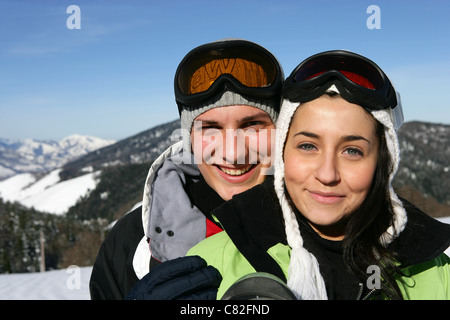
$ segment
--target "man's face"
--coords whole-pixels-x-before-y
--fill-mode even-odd
[[[272,135],[275,136],[275,126],[267,113],[257,108],[244,105],[236,105],[211,109],[195,118],[191,133],[191,139],[194,156],[199,169],[205,180],[224,200],[229,200],[233,195],[243,192],[264,181],[266,173],[271,164]]]

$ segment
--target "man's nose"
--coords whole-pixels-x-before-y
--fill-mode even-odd
[[[227,129],[225,136],[222,142],[222,157],[226,164],[246,164],[248,151],[248,147],[246,141],[244,130],[240,129]]]

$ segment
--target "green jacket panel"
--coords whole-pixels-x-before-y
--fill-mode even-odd
[[[408,267],[402,270],[405,275],[398,278],[397,282],[405,300],[411,300],[440,299],[450,300],[450,258],[443,254],[436,258],[426,262]],[[205,259],[209,265],[211,265],[218,269],[224,279],[219,288],[217,298],[220,299],[230,286],[242,277],[248,274],[256,272],[252,266],[236,247],[226,232],[221,232],[204,240],[189,250],[188,255],[198,255]],[[286,276],[288,269],[290,258],[290,248],[286,245],[278,244],[268,250],[268,253],[281,267]]]
[[[443,253],[436,258],[426,262],[408,267],[402,270],[406,277],[401,277],[397,282],[405,300],[450,300],[450,258]]]
[[[214,266],[221,274],[223,278],[217,294],[217,299],[220,299],[229,287],[243,276],[249,274],[256,272],[255,270],[243,255],[238,250],[226,232],[220,232],[200,242],[188,251],[187,255],[191,256],[196,255],[200,256],[206,261],[208,265]]]

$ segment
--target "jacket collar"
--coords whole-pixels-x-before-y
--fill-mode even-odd
[[[200,173],[196,165],[184,165],[184,160],[192,161],[193,164],[193,159],[190,160],[185,157],[191,157],[191,155],[183,154],[183,141],[179,141],[171,146],[160,155],[152,164],[148,172],[144,187],[142,206],[142,223],[147,236],[149,236],[147,231],[153,200],[153,189],[155,181],[158,176],[158,172],[167,160],[173,161],[177,168],[180,172],[180,176],[185,175],[193,176],[199,178]]]
[[[269,176],[264,183],[256,186],[240,194],[233,196],[233,198],[217,208],[212,212],[213,216],[218,219],[223,228],[227,233],[237,248],[245,257],[257,272],[268,272],[286,281],[285,276],[280,266],[268,255],[267,250],[275,245],[279,243],[287,244],[282,218],[282,214],[275,194],[273,188],[273,178]]]
[[[404,230],[400,234],[392,243],[387,247],[398,254],[398,258],[403,266],[413,265],[428,261],[437,257],[445,251],[450,245],[450,224],[443,223],[429,216],[406,200],[402,199],[403,204],[406,210],[408,217],[408,221]]]

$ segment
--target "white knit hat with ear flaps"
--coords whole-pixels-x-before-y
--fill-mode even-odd
[[[295,214],[292,209],[288,201],[285,193],[284,172],[284,162],[283,158],[284,146],[287,136],[292,118],[300,103],[291,101],[284,99],[281,108],[277,123],[277,132],[275,148],[274,166],[275,170],[274,175],[274,187],[281,206],[285,223],[285,229],[288,243],[291,248],[291,258],[288,273],[288,286],[294,293],[298,299],[307,300],[327,300],[327,294],[323,277],[321,276],[318,262],[314,255],[308,251],[303,246],[303,241]],[[393,165],[393,169],[389,179],[389,189],[394,212],[393,221],[392,225],[384,232],[380,238],[380,243],[386,247],[404,230],[407,220],[406,212],[401,202],[392,187],[392,181],[398,168],[400,157],[400,152],[397,136],[391,116],[388,109],[383,110],[371,111],[374,118],[384,125],[386,141]],[[333,91],[339,94],[338,90],[334,85],[326,91]]]

